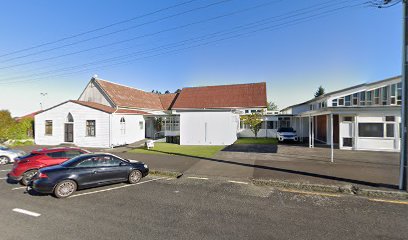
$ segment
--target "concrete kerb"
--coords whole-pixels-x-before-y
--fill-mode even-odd
[[[360,188],[356,186],[352,185],[329,185],[313,184],[297,182],[291,182],[276,180],[256,179],[252,179],[252,184],[259,186],[269,186],[279,188],[293,189],[307,191],[316,192],[337,193],[353,195],[368,197],[376,197],[398,199],[408,199],[408,193],[395,190],[395,191],[380,190]]]

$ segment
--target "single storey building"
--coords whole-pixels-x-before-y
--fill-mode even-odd
[[[166,137],[166,141],[186,145],[229,145],[236,141],[240,123],[239,114],[247,109],[265,109],[267,101],[265,82],[257,83],[183,88],[179,93],[169,94],[158,94],[145,91],[96,78],[92,78],[78,99],[64,102],[43,111],[35,116],[35,143],[41,145],[56,145],[66,143],[84,147],[99,147],[106,148],[128,144],[148,138]]]

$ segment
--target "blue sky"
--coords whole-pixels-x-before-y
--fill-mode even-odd
[[[197,0],[166,10],[88,34],[9,55],[5,54],[46,43],[189,1],[187,0],[138,0],[121,0],[56,1],[43,0],[39,1],[0,1],[0,56],[0,74],[0,109],[9,109],[15,117],[38,110],[42,101],[48,107],[70,99],[77,99],[88,81],[95,73],[101,78],[149,91],[153,89],[174,91],[181,87],[267,81],[268,100],[276,102],[281,108],[310,99],[319,85],[331,91],[357,84],[379,80],[401,74],[402,4],[386,9],[355,5],[366,1],[360,0],[341,0],[337,1],[317,0]],[[116,31],[120,32],[103,37],[98,36]],[[48,92],[47,97],[41,97],[40,92]],[[184,43],[184,45],[168,46],[172,43]],[[108,44],[112,45],[91,50],[90,49]],[[96,61],[105,61],[92,65],[85,65]],[[268,19],[264,26],[259,21]],[[240,26],[253,26],[243,30]],[[83,41],[93,37],[99,37],[92,40]],[[126,61],[123,65],[112,65]],[[117,42],[133,39],[122,43]],[[255,22],[259,24],[247,25]]]

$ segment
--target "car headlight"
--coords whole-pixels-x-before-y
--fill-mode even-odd
[[[147,164],[146,164],[144,164],[144,168],[146,168],[147,170],[148,166]]]

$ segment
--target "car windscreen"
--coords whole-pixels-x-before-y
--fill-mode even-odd
[[[23,156],[19,157],[19,160],[22,160],[23,159],[35,157],[40,155],[42,154],[36,153],[30,153],[28,154],[27,154]]]
[[[9,148],[4,146],[0,146],[0,150],[9,150]]]
[[[280,132],[294,132],[294,129],[292,128],[281,128],[277,131]]]

